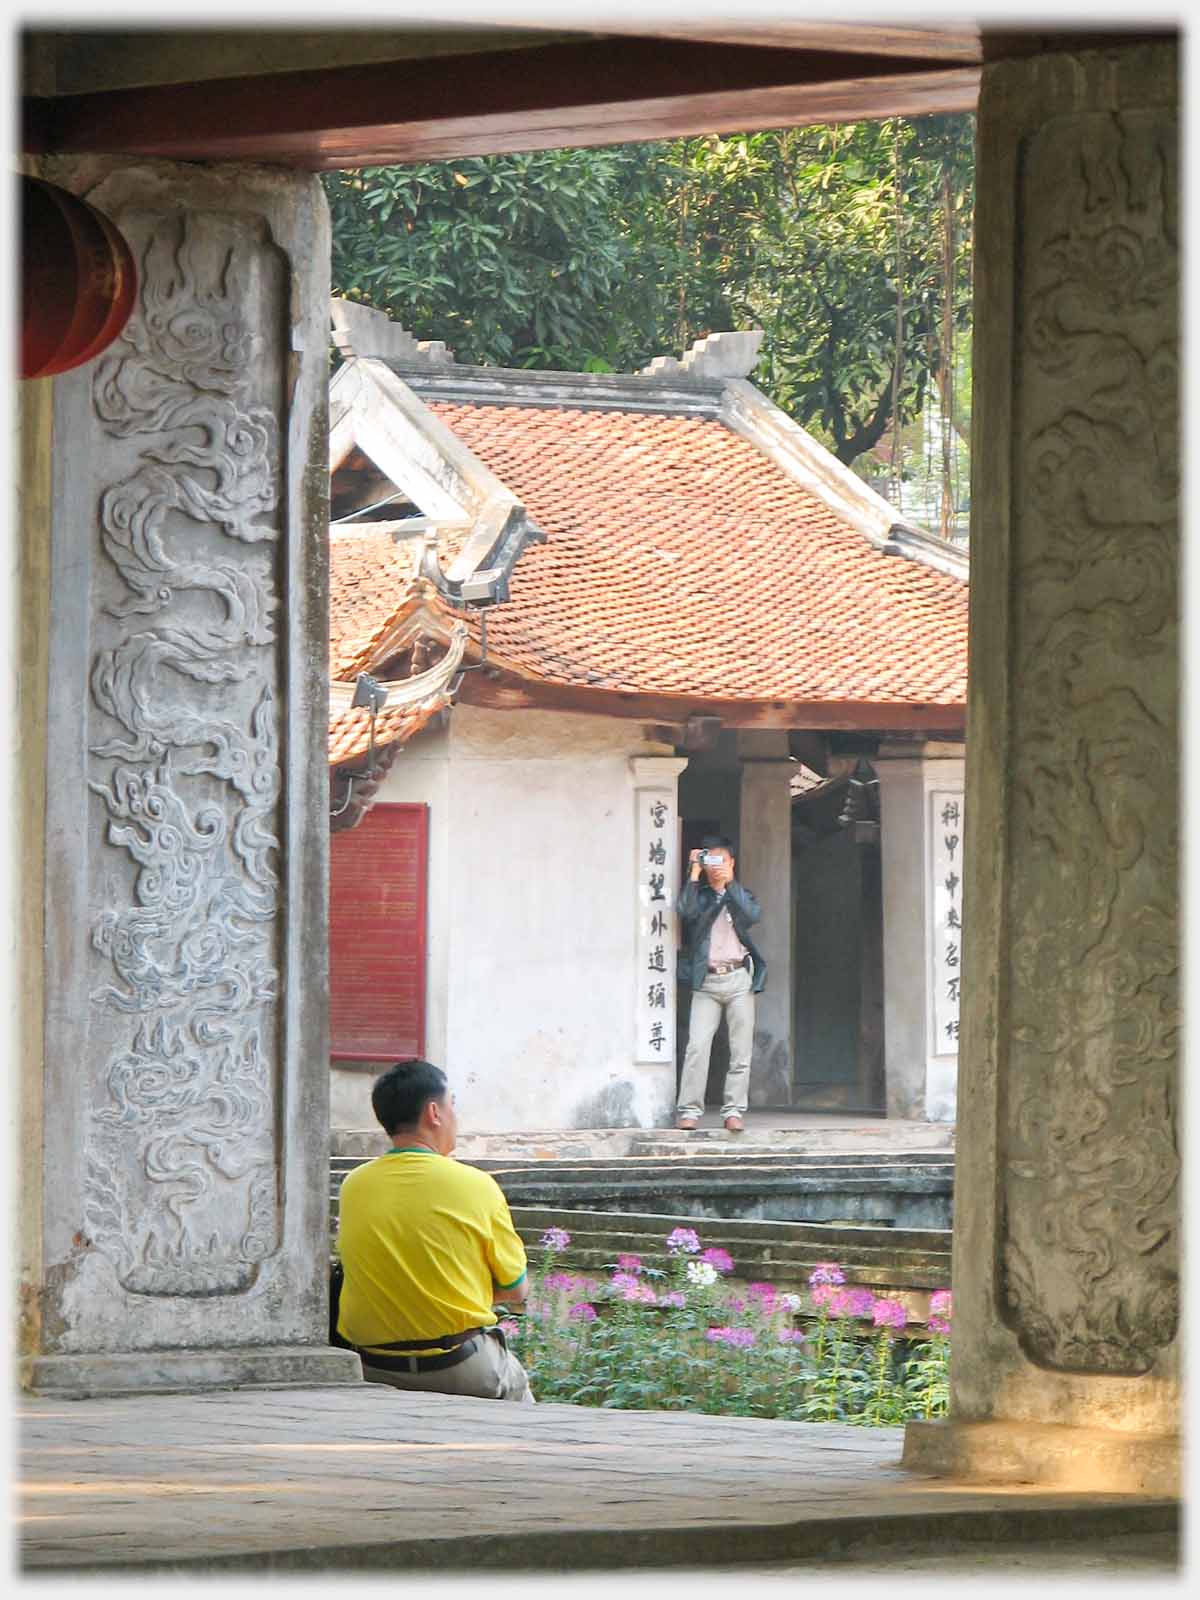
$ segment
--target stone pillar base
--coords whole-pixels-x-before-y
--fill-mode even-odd
[[[362,1383],[361,1364],[357,1353],[332,1346],[264,1346],[239,1349],[156,1351],[127,1354],[92,1354],[28,1357],[19,1363],[19,1383],[24,1392],[77,1399],[125,1394],[184,1392],[251,1387],[317,1387]]]
[[[1180,1437],[1057,1424],[994,1422],[915,1421],[907,1423],[901,1466],[908,1471],[969,1482],[1057,1485],[1079,1491],[1134,1494],[1178,1499],[1182,1493],[1182,1462]]]

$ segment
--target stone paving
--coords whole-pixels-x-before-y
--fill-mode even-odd
[[[359,1384],[317,1389],[270,1389],[64,1401],[25,1397],[18,1406],[19,1559],[23,1574],[386,1571],[417,1573],[742,1568],[779,1574],[816,1570],[828,1562],[906,1562],[964,1547],[970,1571],[1018,1545],[1026,1554],[1076,1541],[1151,1538],[1149,1571],[1171,1572],[1178,1512],[1173,1503],[1048,1489],[967,1485],[919,1477],[900,1468],[902,1431],[667,1413],[617,1412],[550,1404],[529,1408]]]

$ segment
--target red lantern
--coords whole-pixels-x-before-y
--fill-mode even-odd
[[[132,313],[136,295],[136,271],[130,248],[116,226],[98,210],[63,189],[39,179],[26,176],[22,178],[22,271],[21,378],[39,378],[65,373],[98,355],[119,335]]]

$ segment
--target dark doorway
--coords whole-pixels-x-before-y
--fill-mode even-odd
[[[793,806],[794,1008],[793,1103],[797,1109],[885,1114],[882,937],[882,891],[878,821],[845,815],[852,796],[848,779],[798,797]]]

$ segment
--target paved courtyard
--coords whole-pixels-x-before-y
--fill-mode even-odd
[[[919,1477],[900,1469],[902,1431],[678,1414],[604,1411],[551,1404],[531,1408],[356,1385],[313,1389],[270,1389],[64,1401],[27,1397],[18,1402],[18,1561],[26,1577],[90,1573],[397,1572],[408,1574],[551,1573],[674,1568],[676,1573],[745,1568],[764,1578],[874,1565],[890,1573],[1014,1571],[1176,1573],[1175,1507],[1131,1497],[1068,1494],[1052,1489],[980,1487]]]

